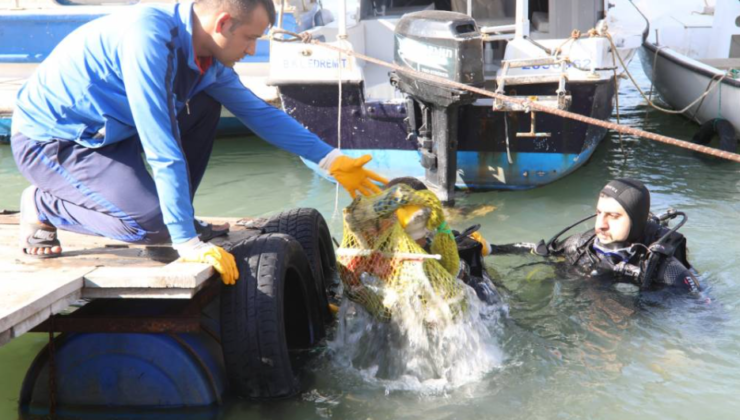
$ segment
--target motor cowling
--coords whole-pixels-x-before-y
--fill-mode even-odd
[[[484,86],[483,59],[483,38],[474,20],[469,16],[460,13],[428,10],[404,15],[396,26],[394,33],[394,61],[397,65],[457,82],[475,86]],[[402,78],[407,76],[400,74]]]

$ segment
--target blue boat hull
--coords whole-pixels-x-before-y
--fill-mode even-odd
[[[458,126],[458,173],[456,186],[461,189],[484,190],[517,190],[531,188],[553,182],[571,173],[587,162],[606,133],[606,129],[542,113],[536,115],[537,131],[552,133],[548,138],[516,137],[515,132],[528,132],[530,128],[530,114],[494,112],[489,106],[463,106],[460,112]],[[414,142],[407,140],[405,104],[398,102],[365,102],[362,85],[343,85],[341,145],[337,139],[337,107],[338,87],[334,85],[288,85],[280,87],[281,99],[287,112],[330,144],[341,148],[345,154],[356,156],[369,153],[373,158],[368,167],[389,177],[404,176],[424,177],[425,171],[420,162],[420,155]],[[605,120],[611,116],[613,96],[615,92],[613,79],[597,82],[569,83],[566,88],[573,97],[570,112]],[[517,91],[506,93],[520,95],[553,95],[557,86],[553,84],[516,86]],[[308,163],[309,168],[317,169],[315,165]]]
[[[505,155],[473,152],[458,152],[458,179],[455,187],[462,190],[524,190],[553,182],[574,171],[591,157],[598,143],[577,154],[561,154],[526,152],[512,153],[513,164],[509,165]],[[416,151],[364,149],[342,149],[343,153],[352,157],[359,157],[366,154],[371,155],[373,159],[366,167],[380,173],[389,179],[407,176],[423,178],[425,174],[424,168],[420,165],[420,153]],[[331,181],[314,163],[304,159],[305,165]],[[501,171],[492,171],[491,168],[501,168]]]

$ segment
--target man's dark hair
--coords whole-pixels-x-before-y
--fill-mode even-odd
[[[222,8],[232,14],[237,23],[234,28],[240,23],[247,22],[251,18],[251,14],[257,6],[262,6],[266,12],[271,26],[275,25],[276,19],[276,13],[274,4],[272,0],[197,0],[197,3],[210,8]]]

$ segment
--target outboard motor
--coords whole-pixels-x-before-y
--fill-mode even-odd
[[[395,28],[395,42],[394,61],[397,65],[457,82],[479,87],[484,85],[482,34],[471,17],[464,14],[442,11],[421,11],[403,16]],[[418,79],[403,72],[392,72],[390,82],[406,95],[408,140],[417,142],[421,153],[421,162],[425,169],[427,183],[435,190],[441,201],[447,204],[454,204],[454,190],[457,172],[457,144],[459,106],[472,104],[477,98],[474,94],[441,84]]]

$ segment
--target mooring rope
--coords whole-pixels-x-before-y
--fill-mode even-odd
[[[627,134],[652,140],[720,158],[740,163],[740,154],[723,151],[647,131],[609,122],[540,104],[533,100],[516,98],[457,82],[390,63],[347,49],[337,47],[333,45],[310,39],[305,42],[335,51],[342,52],[348,56],[353,57],[421,79],[454,88],[471,92],[512,104],[516,104],[525,108],[525,112],[532,110],[543,112]],[[301,39],[307,38],[290,31],[280,30],[274,30],[275,33],[283,33]]]

